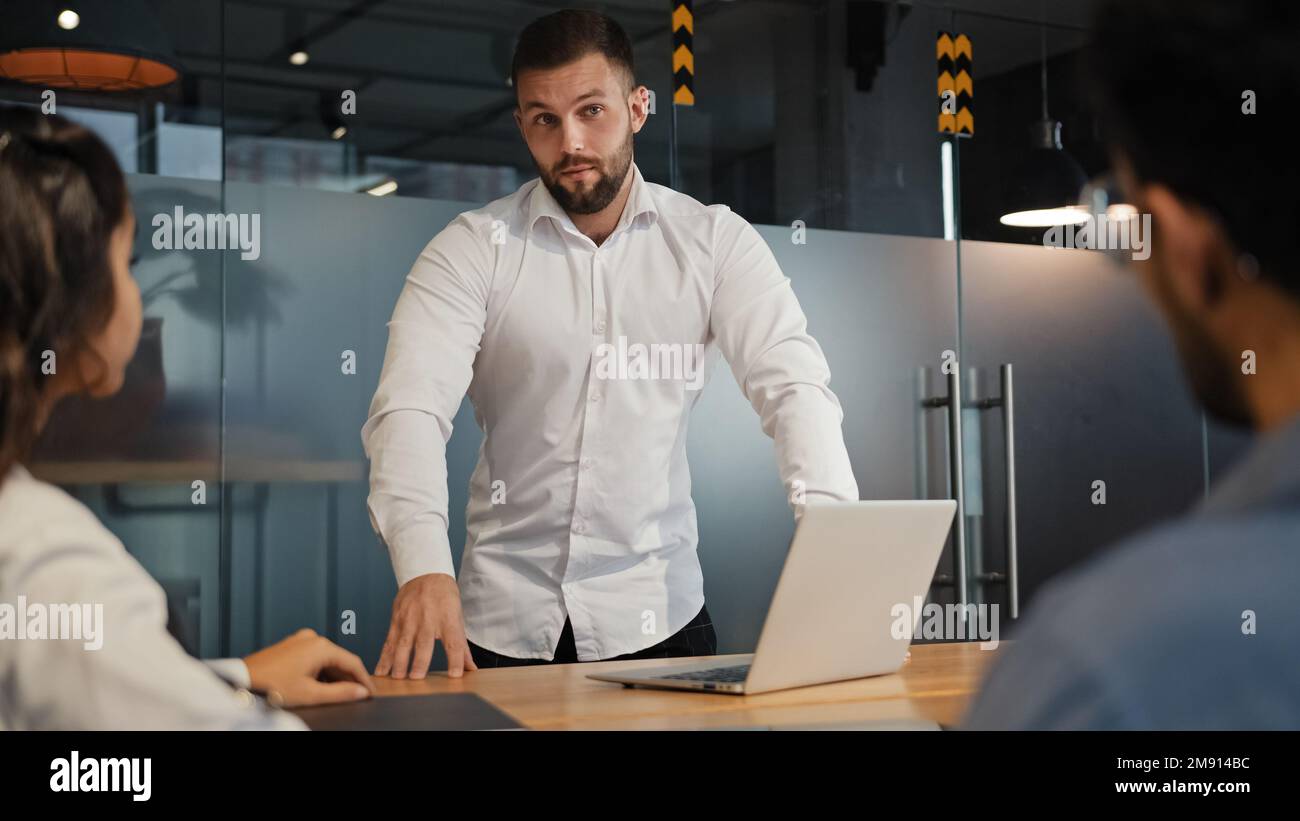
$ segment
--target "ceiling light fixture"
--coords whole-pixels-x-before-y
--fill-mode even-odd
[[[1086,181],[1086,176],[1077,161],[1064,150],[1061,140],[1061,123],[1049,117],[1048,104],[1046,25],[1041,26],[1041,92],[1042,118],[1031,126],[1032,146],[1008,182],[1009,186],[1006,197],[1007,210],[999,220],[1002,224],[1015,227],[1046,227],[1078,223],[1087,219],[1087,211],[1074,206]]]
[[[161,87],[176,81],[180,67],[167,36],[151,7],[142,0],[124,0],[80,6],[82,14],[52,0],[30,0],[6,7],[4,25],[0,27],[0,78],[51,88],[103,91],[127,91]]]

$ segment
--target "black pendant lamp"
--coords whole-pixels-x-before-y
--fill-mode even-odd
[[[1043,25],[1041,75],[1042,118],[1031,126],[1030,148],[1008,180],[1004,193],[1005,210],[999,221],[1007,226],[1036,228],[1081,223],[1088,219],[1088,210],[1078,205],[1079,195],[1087,180],[1085,173],[1077,161],[1064,150],[1061,141],[1061,124],[1050,117],[1048,111],[1046,51],[1046,27]]]

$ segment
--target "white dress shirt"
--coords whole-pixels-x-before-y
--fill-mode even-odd
[[[220,679],[247,688],[248,671],[241,659],[224,659],[203,663],[189,656],[166,630],[165,592],[85,506],[58,488],[37,480],[21,465],[12,468],[0,488],[0,730],[197,729],[306,729],[292,714],[268,710]],[[81,638],[55,638],[51,632],[53,606],[74,606],[83,612]]]
[[[539,179],[482,208],[462,213],[430,241],[416,261],[394,308],[383,371],[361,435],[371,464],[369,506],[372,525],[388,547],[399,585],[429,572],[456,575],[448,542],[446,445],[461,399],[468,393],[484,438],[470,484],[466,543],[459,580],[467,637],[481,647],[507,656],[551,660],[568,615],[580,661],[598,660],[637,651],[665,640],[696,616],[705,601],[686,447],[688,416],[699,395],[700,378],[687,367],[702,350],[709,365],[720,351],[776,446],[778,466],[797,517],[803,502],[859,498],[840,428],[843,412],[829,385],[829,368],[790,286],[760,234],[725,205],[706,205],[663,186],[647,183],[634,163],[630,195],[617,227],[599,247],[580,232]]]

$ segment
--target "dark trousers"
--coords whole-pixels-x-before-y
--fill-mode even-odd
[[[620,660],[693,656],[717,654],[717,638],[706,607],[702,607],[699,613],[686,625],[676,633],[659,643],[639,651],[603,660]],[[578,662],[573,629],[567,617],[552,662],[541,659],[519,659],[496,653],[468,642],[474,662],[481,669],[501,667]]]

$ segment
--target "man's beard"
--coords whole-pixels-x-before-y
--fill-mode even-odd
[[[633,152],[632,135],[630,131],[624,143],[610,159],[608,166],[594,160],[570,157],[550,173],[546,172],[534,161],[543,182],[558,204],[569,214],[592,214],[603,210],[614,200],[622,186],[631,164]],[[561,174],[567,169],[592,164],[597,180],[589,186],[583,186],[574,191],[565,188],[560,181]]]

